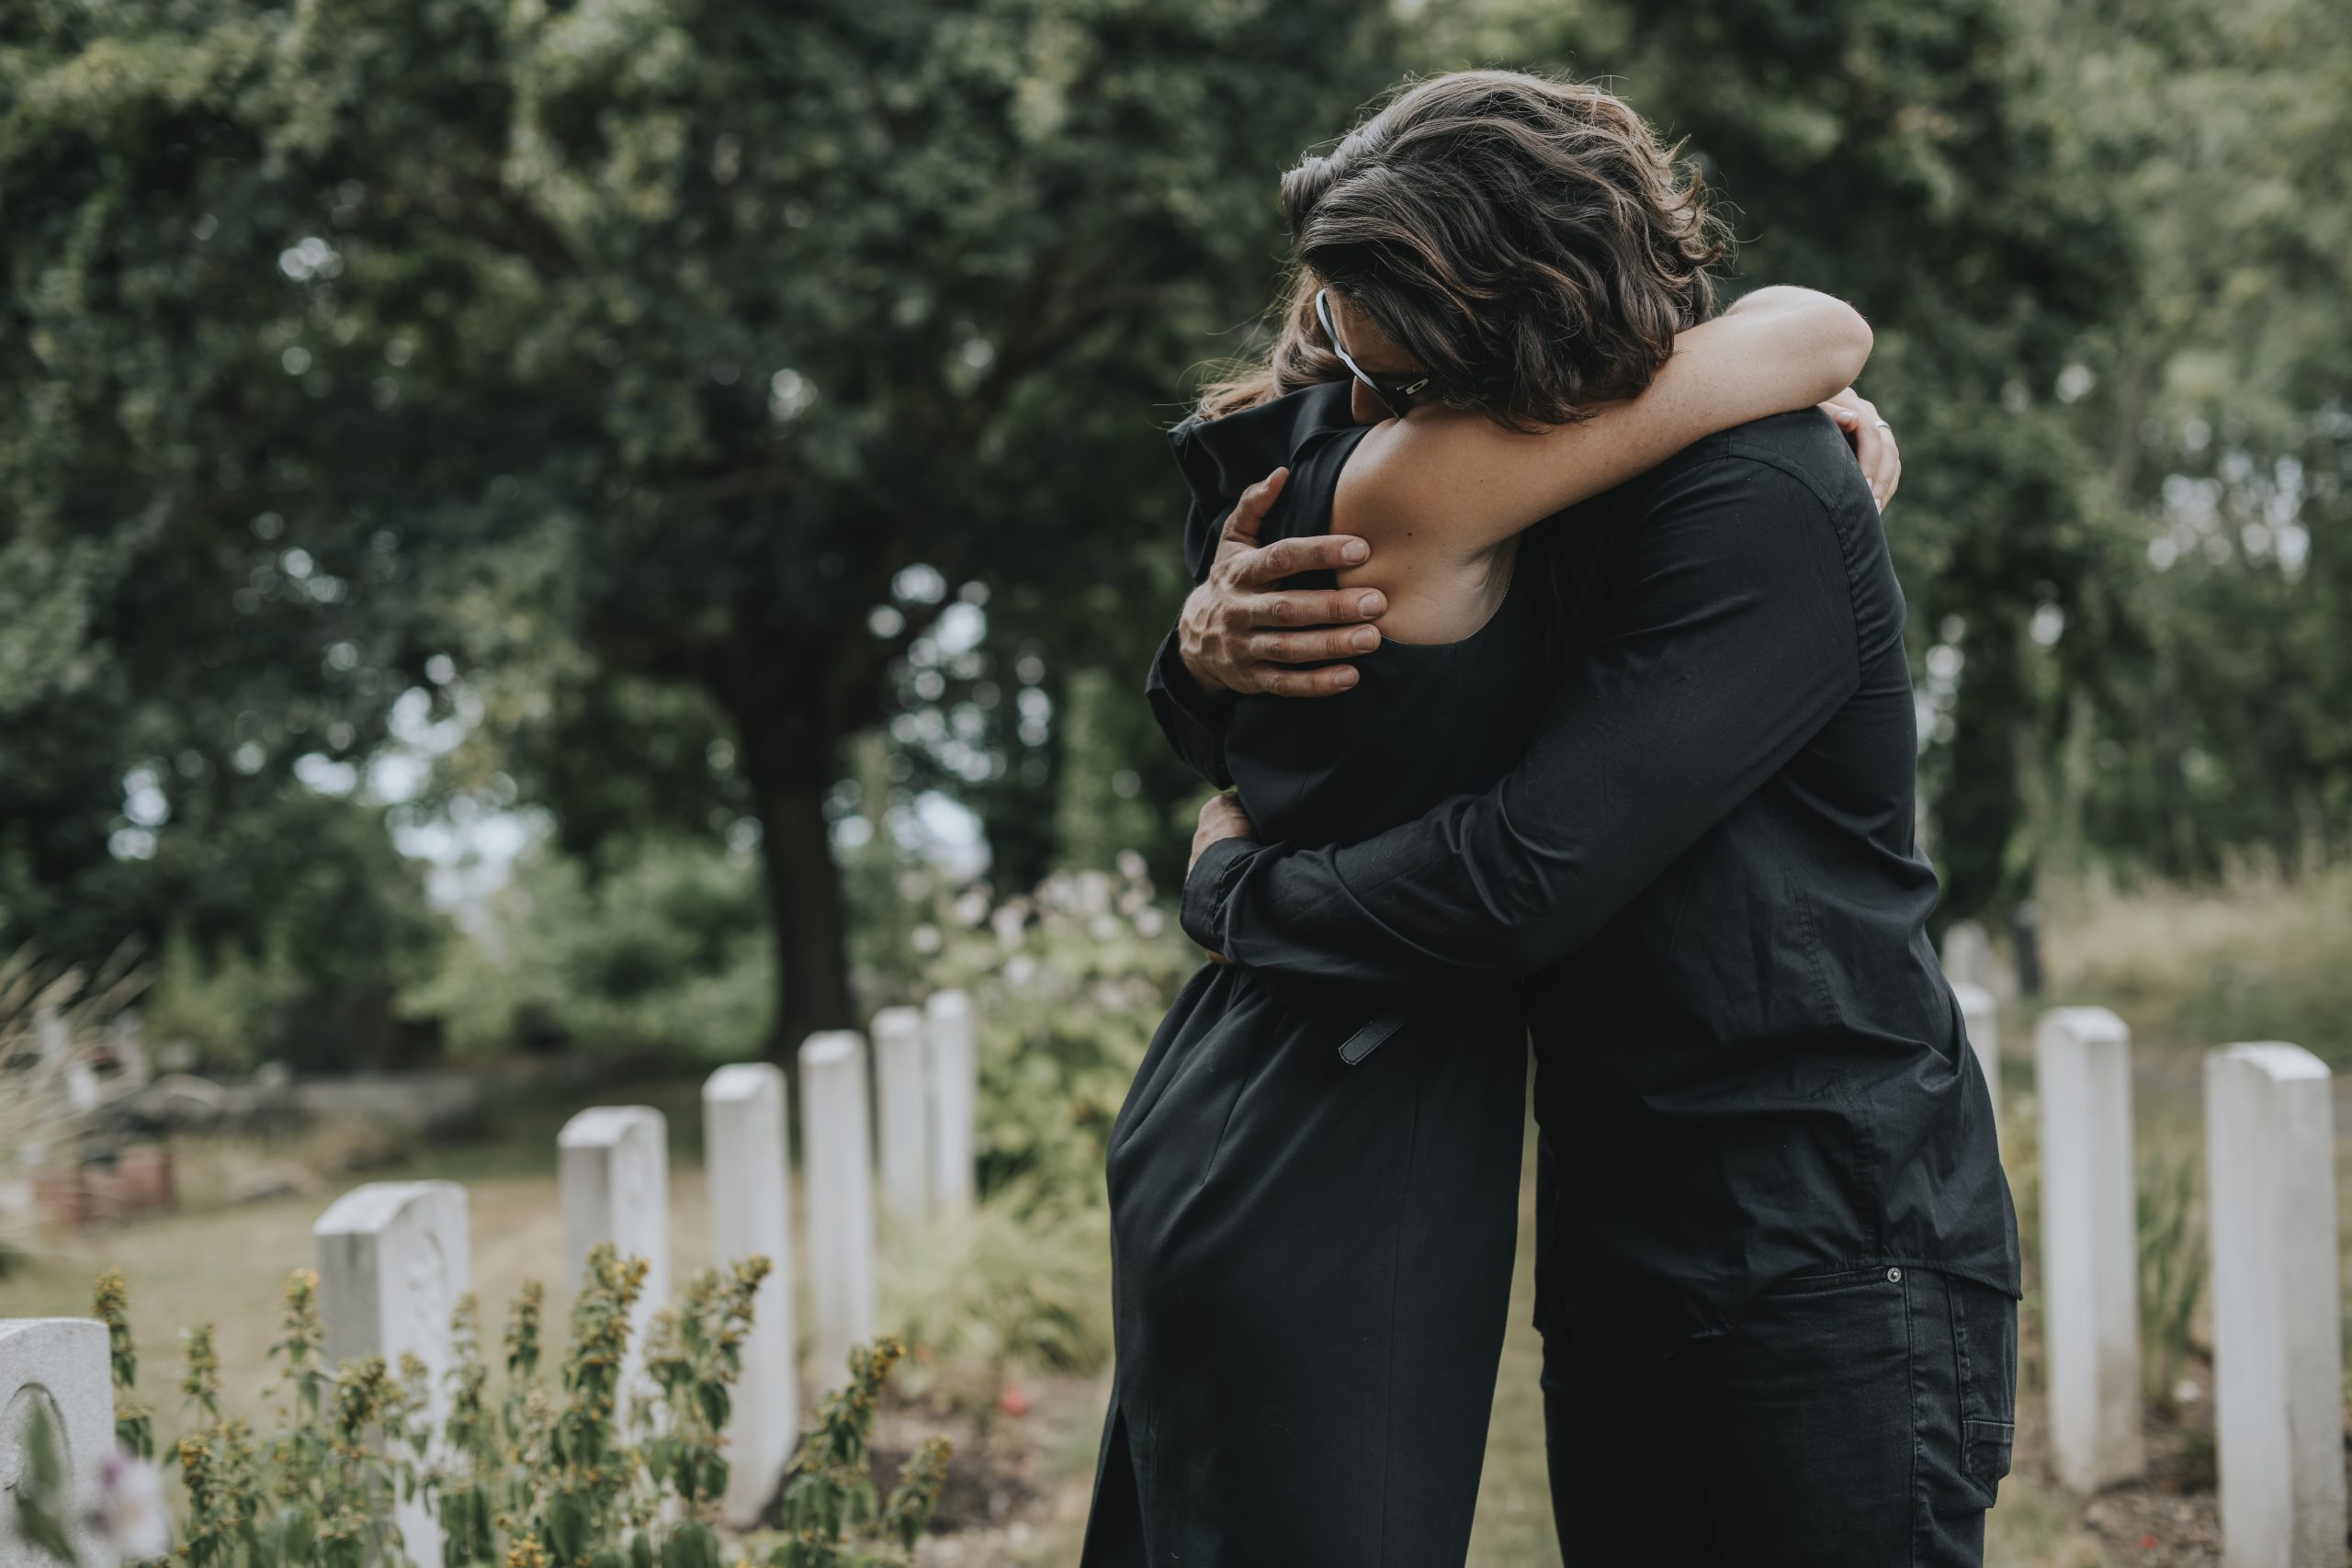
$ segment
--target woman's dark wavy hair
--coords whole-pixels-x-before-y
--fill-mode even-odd
[[[1670,354],[1675,334],[1706,318],[1714,303],[1711,269],[1729,250],[1723,225],[1707,211],[1699,180],[1619,96],[1595,86],[1516,72],[1477,70],[1407,84],[1325,154],[1308,156],[1284,175],[1281,190],[1294,240],[1295,271],[1267,360],[1204,389],[1200,413],[1216,418],[1306,385],[1346,377],[1314,316],[1313,293],[1322,284],[1345,296],[1432,377],[1431,392],[1450,405],[1478,410],[1514,430],[1564,423],[1584,417],[1592,404],[1639,395]]]

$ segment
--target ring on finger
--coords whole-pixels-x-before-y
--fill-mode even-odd
[[[1891,424],[1883,419],[1874,422],[1877,429],[1891,432]]]

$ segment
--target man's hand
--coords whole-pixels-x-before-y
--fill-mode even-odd
[[[1873,403],[1861,398],[1850,387],[1819,406],[1832,417],[1853,446],[1874,499],[1882,511],[1892,501],[1899,484],[1902,465],[1891,428]]]
[[[1359,678],[1354,666],[1341,663],[1306,671],[1290,667],[1369,653],[1378,646],[1381,633],[1372,625],[1387,608],[1385,595],[1374,589],[1272,592],[1271,584],[1298,573],[1362,564],[1371,554],[1365,540],[1346,536],[1288,539],[1259,547],[1261,524],[1289,476],[1282,468],[1246,491],[1226,525],[1209,576],[1187,599],[1178,626],[1178,647],[1184,667],[1206,689],[1298,696],[1328,696],[1351,688]]]
[[[1238,795],[1230,791],[1209,796],[1201,807],[1188,862],[1188,873],[1211,845],[1228,839],[1254,839],[1254,828],[1243,810]]]

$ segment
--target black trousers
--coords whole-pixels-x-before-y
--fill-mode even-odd
[[[1984,1517],[2008,1467],[2014,1427],[2017,1304],[2000,1291],[1927,1269],[1876,1268],[1786,1280],[1761,1296],[1729,1336],[1690,1342],[1653,1370],[1622,1379],[1597,1372],[1555,1336],[1547,1337],[1544,1381],[1551,1486],[1566,1568],[1976,1568],[1983,1562]]]

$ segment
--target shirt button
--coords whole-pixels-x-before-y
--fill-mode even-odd
[[[1901,1268],[1890,1268],[1887,1271],[1887,1279],[1890,1283],[1900,1283],[1903,1278]]]

